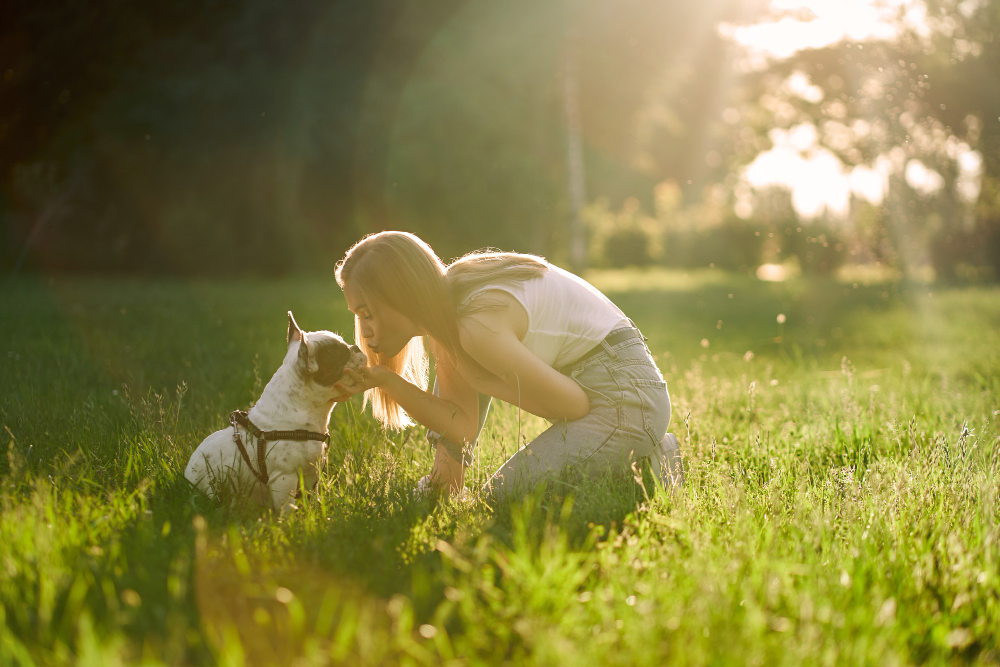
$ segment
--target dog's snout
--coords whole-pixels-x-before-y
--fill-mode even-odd
[[[351,359],[350,364],[362,367],[368,365],[368,359],[366,354],[360,350],[360,348],[356,345],[350,345],[349,348],[351,352]]]

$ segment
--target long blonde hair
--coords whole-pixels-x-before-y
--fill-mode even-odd
[[[364,237],[350,249],[336,267],[336,279],[342,289],[348,281],[356,284],[365,295],[371,295],[404,315],[437,342],[454,359],[468,358],[461,347],[458,330],[459,316],[469,311],[462,303],[476,289],[489,284],[508,284],[521,282],[539,276],[549,269],[543,258],[532,255],[483,250],[467,254],[446,266],[428,245],[415,235],[405,232],[385,231]],[[370,349],[361,334],[360,320],[356,316],[355,341],[371,362],[382,363],[408,381],[426,391],[428,382],[428,356],[421,337],[413,337],[395,357],[386,357]],[[378,387],[365,393],[365,406],[371,401],[374,415],[386,428],[402,428],[412,423],[399,404]]]

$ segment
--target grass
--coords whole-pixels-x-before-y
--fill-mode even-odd
[[[8,455],[0,460],[0,664],[297,664],[352,663],[779,664],[999,662],[1000,594],[1000,289],[802,281],[773,284],[717,273],[635,272],[594,273],[591,281],[611,295],[645,332],[669,383],[676,431],[685,453],[689,484],[674,494],[659,493],[646,479],[609,479],[570,489],[543,489],[513,506],[414,500],[409,491],[431,463],[421,430],[383,434],[355,402],[334,411],[329,465],[316,490],[287,521],[237,502],[214,504],[191,490],[182,475],[189,454],[205,435],[225,425],[228,413],[253,401],[283,355],[284,312],[291,307],[303,328],[351,330],[348,313],[333,281],[204,282],[59,279],[9,282],[0,286],[0,424]],[[545,425],[500,405],[488,421],[470,483],[473,489],[522,442]]]

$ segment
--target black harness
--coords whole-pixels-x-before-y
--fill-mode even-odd
[[[235,443],[246,464],[257,479],[261,481],[264,485],[268,484],[269,476],[266,465],[266,441],[290,440],[299,441],[321,441],[329,445],[329,433],[320,433],[302,429],[288,430],[262,431],[249,420],[248,412],[238,410],[231,413],[230,418],[230,423],[234,430],[233,437]],[[246,449],[240,437],[238,426],[257,439],[257,470],[253,465]]]

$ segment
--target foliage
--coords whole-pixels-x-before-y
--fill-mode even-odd
[[[809,275],[832,275],[845,261],[849,252],[845,243],[840,236],[831,226],[818,224],[794,227],[789,226],[784,229],[785,256],[794,256],[798,261],[803,273]]]
[[[756,267],[761,261],[762,242],[759,226],[731,215],[717,226],[698,230],[691,229],[668,232],[666,239],[667,253],[667,264],[672,267],[692,268],[717,267],[721,269],[743,271]]]
[[[595,266],[626,267],[661,263],[674,268],[717,268],[746,271],[760,264],[763,245],[760,229],[768,229],[757,220],[745,221],[734,216],[724,204],[704,202],[684,206],[681,190],[671,181],[664,181],[654,188],[656,207],[655,217],[645,213],[638,199],[628,198],[618,212],[610,212],[607,200],[600,200],[588,208],[585,215],[590,233],[590,259]]]
[[[522,663],[614,664],[991,663],[998,657],[1000,435],[995,424],[1000,372],[998,289],[842,283],[822,278],[767,284],[714,271],[680,273],[645,269],[594,273],[588,277],[638,322],[670,385],[673,423],[685,453],[688,484],[676,493],[661,495],[646,477],[609,479],[567,490],[552,487],[512,506],[482,504],[477,487],[513,449],[546,425],[501,405],[488,421],[470,479],[473,501],[435,503],[409,494],[432,460],[420,430],[384,435],[354,402],[334,411],[329,464],[318,486],[286,521],[237,501],[210,503],[181,478],[189,452],[233,410],[252,401],[284,352],[284,312],[291,307],[306,328],[350,329],[349,314],[324,281],[204,281],[22,280],[0,284],[0,424],[7,456],[0,462],[0,662],[7,664],[248,664]]]
[[[660,177],[691,179],[702,157],[689,150],[714,121],[697,102],[711,99],[729,70],[716,22],[748,15],[746,3],[728,0],[695,6],[678,0],[638,0],[621,9],[599,2],[491,2],[487,0],[298,2],[294,12],[279,0],[160,3],[131,3],[120,0],[32,2],[13,0],[0,10],[0,270],[8,271],[27,246],[26,267],[53,270],[199,275],[302,273],[305,267],[325,266],[364,233],[393,227],[418,232],[447,258],[484,245],[550,254],[565,247],[569,207],[566,182],[563,77],[569,38],[576,44],[588,169],[587,192],[619,201]]]
[[[662,254],[661,243],[662,231],[657,220],[644,213],[638,200],[634,198],[628,198],[619,212],[610,212],[607,200],[602,199],[588,207],[584,214],[590,238],[590,260],[597,265],[618,268],[630,266],[647,266],[654,263]]]
[[[994,219],[979,218],[970,228],[954,227],[946,227],[937,234],[931,245],[931,260],[939,278],[950,280],[960,279],[973,281],[1000,277],[1000,218]]]
[[[1000,43],[994,38],[1000,28],[1000,6],[994,2],[962,2],[958,0],[927,0],[900,4],[893,26],[898,35],[892,39],[844,40],[822,48],[803,50],[785,59],[771,61],[743,79],[743,114],[749,126],[736,129],[734,154],[747,163],[772,143],[768,137],[775,128],[815,127],[818,140],[816,149],[834,154],[849,171],[858,165],[879,172],[889,188],[883,199],[885,240],[893,250],[885,255],[905,273],[913,273],[927,263],[929,254],[942,277],[991,265],[995,260],[982,257],[983,242],[967,240],[971,227],[989,227],[998,204],[996,184],[1000,178],[1000,79]],[[940,179],[940,187],[925,191],[907,176],[912,168],[932,170]],[[816,92],[802,95],[802,87],[788,84],[795,77]],[[969,217],[982,221],[968,225]]]

